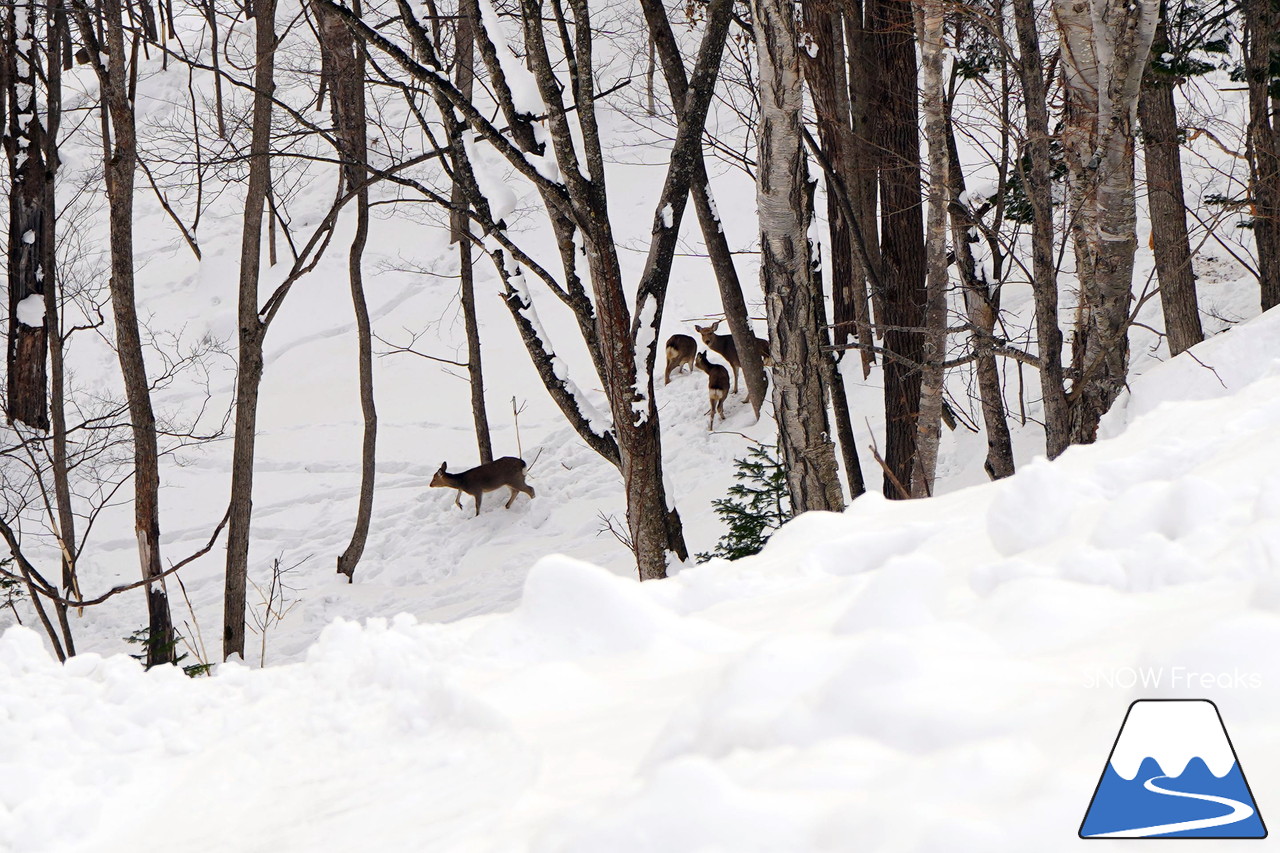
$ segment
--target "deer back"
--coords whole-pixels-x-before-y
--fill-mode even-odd
[[[713,391],[720,391],[727,392],[730,387],[730,376],[728,370],[723,366],[709,361],[704,351],[698,355],[694,365],[708,375],[708,390]]]
[[[453,488],[472,495],[495,490],[507,486],[524,486],[524,475],[527,467],[523,460],[517,457],[504,457],[462,472],[454,473],[447,472],[447,462],[443,464],[432,479],[431,486]]]

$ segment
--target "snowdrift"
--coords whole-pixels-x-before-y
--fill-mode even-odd
[[[211,679],[190,680],[174,670],[145,673],[130,658],[83,655],[59,667],[30,630],[12,628],[0,640],[0,851],[446,850],[453,851],[1010,851],[1076,849],[1076,832],[1128,704],[1137,697],[1213,698],[1222,713],[1262,813],[1280,803],[1280,732],[1273,724],[1280,683],[1274,652],[1280,641],[1280,315],[1273,311],[1137,378],[1096,445],[1025,465],[1016,477],[923,502],[891,503],[869,494],[842,515],[809,514],[784,527],[761,555],[732,564],[715,561],[645,586],[568,557],[548,556],[534,566],[513,612],[428,625],[409,617],[330,624],[304,662],[260,670],[224,664]]]

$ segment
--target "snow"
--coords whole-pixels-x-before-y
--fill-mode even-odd
[[[494,45],[504,75],[511,92],[513,104],[517,113],[533,116],[544,115],[548,110],[539,92],[536,79],[510,45],[505,31],[491,0],[478,0],[482,23],[485,32]]]
[[[330,623],[300,662],[258,670],[224,663],[211,678],[189,679],[171,668],[146,673],[128,657],[85,654],[60,667],[30,628],[12,627],[0,639],[0,725],[14,733],[0,753],[0,850],[126,852],[163,837],[168,850],[291,849],[437,849],[491,851],[845,850],[1075,850],[1075,833],[1126,708],[1134,698],[1186,698],[1185,684],[1102,686],[1093,671],[1180,666],[1199,673],[1255,672],[1240,690],[1221,680],[1195,685],[1219,704],[1263,812],[1279,798],[1280,737],[1272,722],[1280,685],[1273,652],[1280,640],[1280,444],[1280,363],[1272,356],[1280,315],[1272,311],[1132,380],[1132,393],[1100,442],[1024,466],[1015,477],[923,501],[892,502],[868,493],[843,514],[809,513],[784,526],[758,557],[685,567],[669,580],[639,584],[624,573],[565,556],[545,556],[529,570],[515,609],[444,624],[407,616]],[[1194,753],[1220,772],[1222,741],[1206,735],[1120,743],[1115,756],[1118,773],[1150,754],[1171,774]],[[189,802],[232,820],[193,821]],[[1202,712],[1189,729],[1208,732]]]
[[[1165,776],[1179,777],[1193,757],[1200,757],[1215,776],[1220,778],[1226,775],[1235,764],[1235,757],[1215,707],[1208,700],[1166,703],[1140,702],[1134,705],[1127,716],[1110,761],[1117,774],[1128,781],[1136,778],[1143,759],[1154,758]]]
[[[45,297],[41,294],[32,294],[19,301],[16,307],[16,315],[18,322],[25,326],[35,328],[43,327],[45,319]]]

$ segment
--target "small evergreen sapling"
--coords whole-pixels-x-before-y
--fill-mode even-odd
[[[774,446],[758,445],[749,450],[748,457],[735,459],[735,478],[739,481],[729,488],[727,497],[712,502],[717,514],[729,527],[712,552],[698,555],[701,560],[717,557],[733,560],[758,553],[776,529],[790,517],[790,501],[783,465],[773,454],[776,450]]]

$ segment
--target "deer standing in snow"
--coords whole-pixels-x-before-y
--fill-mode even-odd
[[[465,492],[475,498],[475,516],[479,515],[483,494],[505,487],[510,489],[510,497],[505,506],[509,509],[520,491],[527,494],[531,499],[535,497],[534,489],[526,484],[524,477],[528,467],[521,458],[507,456],[459,473],[448,473],[446,461],[433,477],[430,486],[434,488],[452,488],[457,490],[455,504],[461,509],[461,494]]]
[[[695,325],[694,328],[700,335],[704,343],[711,351],[715,352],[726,360],[733,369],[733,393],[738,392],[738,379],[740,368],[740,362],[736,346],[731,335],[722,335],[716,334],[716,330],[722,321],[718,320],[706,327]],[[770,346],[767,340],[756,337],[755,342],[763,363],[767,368],[775,365],[770,354]]]
[[[696,341],[692,337],[682,334],[675,334],[670,337],[666,344],[666,355],[667,359],[664,384],[669,384],[671,373],[686,366],[690,366],[690,373],[697,351]]]
[[[723,404],[729,393],[730,383],[728,370],[724,366],[710,362],[707,357],[705,351],[697,354],[695,362],[695,367],[708,375],[708,390],[710,405],[708,431],[713,430],[715,415],[718,411],[723,422],[724,418]]]

